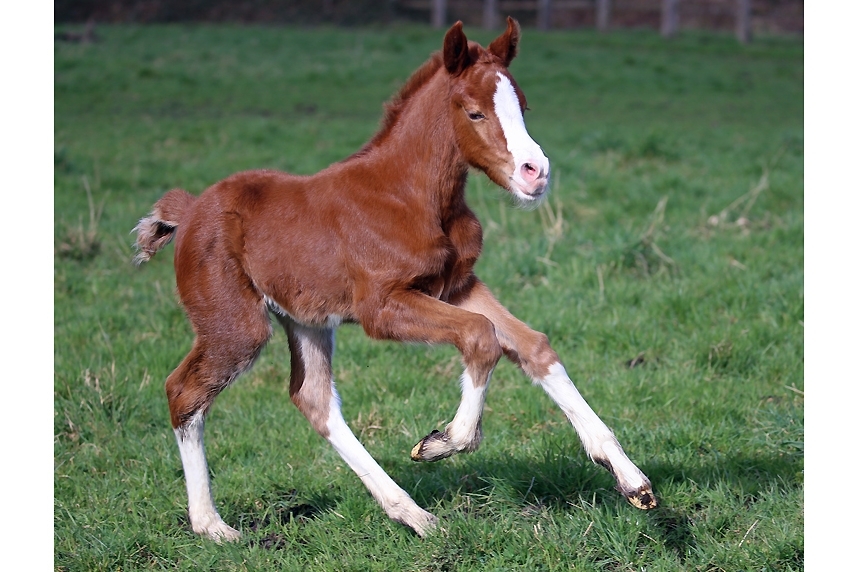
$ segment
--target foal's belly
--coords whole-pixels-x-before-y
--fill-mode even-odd
[[[290,311],[284,308],[274,300],[266,295],[264,301],[268,310],[277,315],[291,320],[305,326],[323,328],[335,328],[344,323],[353,323],[356,321],[351,317],[346,315],[334,313],[327,313],[323,310],[315,311],[299,310],[301,311]]]

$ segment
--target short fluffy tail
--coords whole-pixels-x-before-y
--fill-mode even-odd
[[[132,231],[137,233],[136,246],[137,253],[133,260],[134,264],[138,266],[147,261],[172,240],[176,230],[183,217],[191,205],[196,201],[196,197],[181,189],[172,189],[156,202],[150,215],[141,219],[137,225]]]

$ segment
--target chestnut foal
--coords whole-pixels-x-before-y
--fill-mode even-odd
[[[184,469],[193,531],[219,541],[237,539],[241,534],[223,521],[214,506],[203,442],[204,418],[217,394],[251,366],[272,333],[269,311],[285,328],[291,353],[290,395],[293,402],[360,478],[391,519],[407,525],[423,537],[438,520],[420,507],[387,475],[356,438],[342,417],[332,369],[335,327],[346,322],[359,323],[373,339],[452,344],[461,352],[465,368],[461,378],[462,400],[452,421],[441,431],[433,431],[413,447],[411,458],[430,462],[477,449],[482,438],[481,417],[490,374],[503,354],[514,362],[559,405],[577,431],[589,456],[614,474],[619,492],[643,510],[657,505],[648,479],[627,457],[615,437],[579,394],[544,334],[532,330],[509,313],[472,272],[482,246],[482,227],[463,199],[468,166],[480,169],[523,204],[535,204],[548,190],[549,161],[527,133],[523,119],[525,97],[508,71],[520,39],[520,25],[509,17],[506,31],[485,48],[466,39],[460,21],[446,32],[442,49],[414,73],[388,107],[380,131],[359,152],[311,177],[266,170],[242,172],[220,181],[197,198],[178,188],[166,193],[136,228],[139,265],[175,238],[175,270],[178,293],[197,336],[190,352],[165,382],[169,409]]]

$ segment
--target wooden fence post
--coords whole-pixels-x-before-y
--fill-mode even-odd
[[[537,7],[537,28],[540,30],[547,30],[550,28],[551,6],[551,0],[538,0]]]
[[[483,27],[486,29],[493,29],[497,27],[498,11],[497,0],[484,0],[483,13]]]
[[[437,29],[444,28],[446,24],[446,12],[447,4],[446,0],[432,0],[431,17],[433,27]]]
[[[678,7],[679,0],[662,0],[661,27],[661,35],[667,38],[675,36],[677,32],[679,20]]]
[[[610,23],[611,0],[596,0],[596,21],[597,31],[604,32],[609,29]]]
[[[736,36],[739,42],[743,44],[749,43],[752,39],[751,20],[751,0],[737,0],[736,29]]]

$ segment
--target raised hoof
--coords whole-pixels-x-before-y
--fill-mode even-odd
[[[434,430],[414,446],[411,452],[411,459],[414,461],[436,461],[450,456],[455,453],[455,448],[450,444],[448,435],[444,432]]]
[[[624,494],[629,502],[638,509],[647,510],[654,508],[658,505],[657,499],[654,495],[650,486],[644,485],[643,487],[629,494]]]

